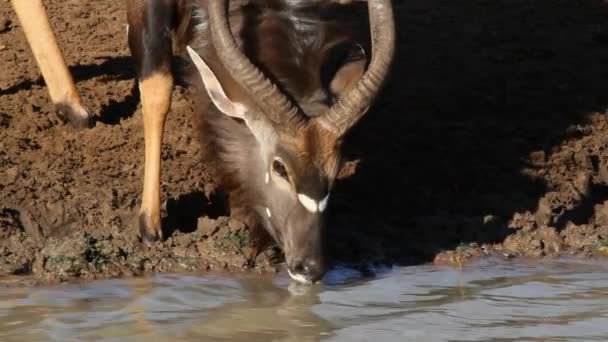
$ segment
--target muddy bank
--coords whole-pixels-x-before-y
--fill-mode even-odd
[[[348,138],[348,156],[359,161],[357,175],[340,183],[332,196],[326,248],[333,261],[359,264],[371,261],[406,264],[433,261],[457,264],[476,256],[495,253],[536,257],[569,254],[588,257],[604,255],[608,244],[608,123],[604,110],[608,105],[608,10],[601,1],[506,1],[457,3],[437,0],[397,2],[398,52],[392,79],[372,111]],[[122,2],[46,1],[46,5],[86,105],[98,115],[94,129],[74,132],[53,110],[21,31],[8,2],[0,2],[0,182],[0,274],[30,274],[43,281],[130,275],[149,271],[240,270],[249,268],[244,254],[247,232],[240,223],[227,218],[222,202],[214,196],[216,186],[201,160],[202,153],[192,119],[193,103],[189,89],[177,86],[163,146],[162,200],[168,239],[150,249],[142,247],[137,236],[136,217],[143,173],[143,139],[139,99],[126,44],[125,13]],[[272,272],[281,255],[273,248],[257,258],[254,269]]]

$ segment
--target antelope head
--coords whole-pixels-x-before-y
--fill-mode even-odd
[[[325,272],[321,237],[324,213],[327,209],[333,184],[341,168],[340,154],[342,137],[364,114],[377,94],[388,72],[393,55],[395,34],[391,0],[368,0],[372,45],[372,56],[368,66],[366,60],[343,64],[332,77],[331,86],[337,96],[336,102],[330,103],[286,96],[241,50],[230,30],[225,1],[207,1],[208,30],[219,61],[225,70],[248,96],[237,99],[229,95],[225,83],[192,48],[186,48],[200,75],[207,93],[217,109],[249,132],[250,143],[241,143],[238,151],[246,151],[238,167],[246,183],[255,195],[251,204],[261,223],[285,253],[289,273],[296,281],[311,283],[320,279]],[[224,135],[233,134],[224,128]]]

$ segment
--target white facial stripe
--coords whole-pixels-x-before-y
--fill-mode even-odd
[[[270,173],[266,172],[265,177],[265,183],[268,184],[269,182],[269,174]]]
[[[298,194],[298,198],[301,204],[309,211],[313,213],[317,212],[318,208],[318,203],[314,200],[308,196],[303,194]]]
[[[293,274],[288,268],[288,273],[292,279],[296,281],[301,283],[310,284],[311,282],[304,276],[300,274]]]
[[[328,203],[329,197],[329,193],[328,193],[325,198],[320,201],[318,205],[318,208],[320,212],[323,212],[326,208]]]
[[[269,218],[272,216],[269,208],[267,206],[266,208],[266,213]]]

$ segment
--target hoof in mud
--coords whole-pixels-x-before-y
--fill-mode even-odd
[[[65,104],[57,105],[57,109],[70,123],[74,128],[78,129],[82,129],[91,128],[93,125],[93,119],[91,114],[84,108],[76,108],[72,106]]]
[[[162,240],[162,230],[160,224],[160,219],[153,220],[151,216],[142,212],[139,219],[139,225],[140,235],[143,243],[149,247],[153,245],[158,241]]]
[[[160,240],[156,235],[147,233],[145,232],[140,232],[142,241],[147,247],[152,247],[156,242]]]

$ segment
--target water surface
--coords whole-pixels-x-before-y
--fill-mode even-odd
[[[379,270],[374,278],[365,278],[353,270],[337,269],[330,272],[322,285],[310,286],[294,285],[283,273],[273,277],[256,275],[232,276],[213,274],[193,275],[160,275],[142,278],[62,285],[44,288],[0,288],[0,341],[67,341],[71,340],[138,341],[149,339],[156,341],[315,341],[319,340],[338,341],[608,341],[608,261],[559,260],[526,262],[489,259],[458,269],[428,265]]]

